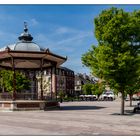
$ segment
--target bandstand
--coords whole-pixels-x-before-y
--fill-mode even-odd
[[[24,32],[18,37],[19,41],[16,44],[8,45],[5,47],[0,49],[0,70],[4,69],[13,71],[13,90],[12,94],[4,93],[0,93],[0,110],[30,110],[40,109],[42,110],[48,107],[49,108],[50,107],[59,106],[59,103],[57,102],[56,87],[57,86],[53,86],[56,81],[56,68],[60,66],[62,64],[67,60],[67,57],[60,56],[51,52],[49,49],[44,49],[32,41],[33,37],[29,34],[28,30],[27,25],[28,24],[24,23]],[[21,71],[28,72],[30,76],[31,74],[32,80],[32,89],[28,94],[22,93],[18,93],[16,90],[16,71]],[[51,83],[49,100],[48,101],[45,95],[44,97],[43,84],[43,75],[45,70],[46,70],[49,69],[50,71]],[[37,88],[38,85],[40,88],[40,92]],[[38,82],[38,79],[40,79],[40,82]]]

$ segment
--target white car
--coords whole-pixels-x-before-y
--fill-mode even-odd
[[[136,101],[140,100],[140,96],[139,96],[136,94],[134,94],[132,99],[135,101]]]
[[[97,96],[96,98],[96,95],[81,95],[79,96],[81,100],[87,100],[85,101],[90,100],[96,100]]]
[[[113,92],[111,91],[106,91],[108,92],[104,92],[101,96],[101,98],[100,96],[101,100],[115,100],[115,96]]]

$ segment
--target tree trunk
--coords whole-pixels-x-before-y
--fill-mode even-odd
[[[63,101],[63,99],[61,97],[60,100],[61,104]]]
[[[132,99],[133,95],[131,94],[129,94],[130,102],[130,107],[132,107]]]
[[[3,85],[2,87],[2,93],[6,92],[5,91],[5,89]]]
[[[125,96],[124,92],[121,92],[121,115],[124,115],[124,110],[125,102],[124,99],[125,101]]]
[[[2,93],[6,92],[5,91],[4,86],[3,82],[4,83],[3,77],[2,79],[2,84],[1,82],[2,89]]]
[[[97,95],[98,100],[99,100],[100,94]]]

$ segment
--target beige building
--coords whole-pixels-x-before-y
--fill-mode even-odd
[[[57,67],[55,72],[53,69],[48,69],[43,71],[42,81],[43,81],[42,85],[43,89],[43,97],[48,99],[50,98],[52,94],[50,93],[54,93],[58,96],[60,92],[63,92],[65,95],[72,96],[74,95],[74,72],[71,70],[67,68],[63,67],[59,67],[58,69]],[[41,78],[40,73],[37,73],[37,77],[36,75],[37,81],[38,93],[42,92],[41,91],[41,83],[40,85]],[[52,72],[52,77],[51,75]]]

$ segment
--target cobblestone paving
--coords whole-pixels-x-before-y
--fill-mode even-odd
[[[27,111],[5,112],[0,112],[0,135],[58,135],[63,135],[78,136],[76,135],[84,136],[88,136],[86,135],[93,136],[111,136],[113,135],[118,136],[129,135],[136,136],[140,136],[140,113],[135,114],[131,113],[133,109],[133,107],[129,107],[129,102],[127,101],[125,105],[126,115],[119,115],[120,109],[120,101],[112,101],[114,102],[108,101],[88,101],[86,102],[66,102],[61,104],[61,110],[45,111]],[[133,102],[134,105],[137,102]]]

